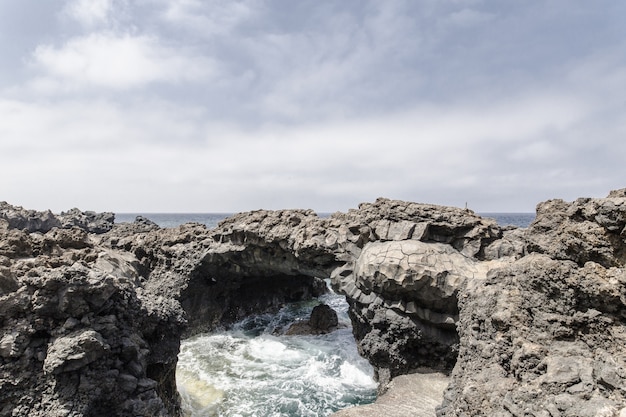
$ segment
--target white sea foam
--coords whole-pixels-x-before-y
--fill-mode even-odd
[[[261,315],[244,320],[228,332],[197,336],[183,342],[179,359],[179,375],[185,375],[187,379],[179,378],[183,400],[190,417],[210,416],[239,417],[266,416],[284,417],[325,416],[347,406],[372,402],[375,398],[376,385],[372,378],[373,371],[367,362],[359,356],[349,327],[325,335],[315,336],[280,336],[273,334],[298,318],[306,318],[316,302],[288,306],[275,315]],[[348,324],[347,306],[341,296],[325,295],[323,301],[333,306],[339,313],[340,322]],[[201,387],[209,387],[210,394],[203,396]]]
[[[366,373],[363,369],[353,364],[348,362],[343,362],[340,367],[341,370],[340,375],[340,380],[342,384],[352,386],[365,387],[369,387],[373,390],[377,388],[377,385],[372,378],[371,373]]]

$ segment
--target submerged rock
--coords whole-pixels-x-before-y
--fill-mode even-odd
[[[328,331],[338,326],[338,317],[336,312],[329,306],[325,304],[321,304],[313,308],[309,321],[309,325],[314,329],[322,331]]]
[[[326,304],[319,304],[312,309],[309,320],[300,322],[293,323],[284,334],[289,335],[306,335],[315,334],[313,335],[324,334],[335,330],[339,327],[338,317],[336,311]]]

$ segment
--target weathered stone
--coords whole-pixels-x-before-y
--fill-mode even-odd
[[[119,383],[120,387],[123,391],[130,392],[132,392],[137,388],[138,384],[138,380],[135,376],[128,374],[120,374],[118,378]]]
[[[4,294],[10,293],[16,290],[19,286],[18,282],[13,275],[10,268],[4,266],[0,266],[0,296]]]
[[[329,306],[325,304],[321,304],[314,307],[311,314],[309,321],[309,325],[313,328],[322,331],[328,331],[338,325],[338,317],[336,312]]]
[[[105,342],[103,338],[98,332],[87,329],[82,329],[64,336],[60,337],[53,341],[48,348],[47,355],[43,367],[44,372],[51,374],[55,374],[77,370],[93,362],[103,356],[110,348]]]
[[[328,333],[337,329],[339,325],[337,313],[329,306],[325,304],[321,304],[314,307],[310,315],[309,320],[293,322],[286,331],[284,335],[316,335]]]
[[[424,308],[430,308],[438,311],[455,313],[457,309],[456,294],[466,279],[483,278],[487,270],[480,270],[477,264],[448,245],[437,243],[427,243],[411,240],[403,241],[377,242],[368,243],[357,260],[354,271],[355,281],[358,287],[380,295],[387,299],[410,299]]]
[[[580,374],[581,371],[579,362],[571,358],[556,356],[550,356],[545,359],[545,364],[547,369],[543,379],[543,383],[548,384],[557,384],[567,386],[571,386],[581,381]]]
[[[557,199],[539,205],[537,218],[528,229],[504,228],[467,210],[383,199],[322,219],[309,210],[256,211],[233,216],[211,231],[196,223],[165,230],[142,220],[114,226],[112,216],[74,210],[57,216],[0,204],[0,271],[2,278],[0,301],[0,353],[7,382],[0,377],[2,413],[9,415],[122,415],[178,415],[181,406],[174,378],[180,335],[209,330],[251,314],[322,293],[326,285],[319,277],[331,277],[333,286],[346,294],[359,350],[375,367],[382,392],[398,378],[421,367],[453,370],[438,416],[489,415],[581,416],[616,415],[625,408],[626,282],[625,265],[626,196],[616,191],[605,199],[580,199],[570,204]],[[399,399],[384,412],[391,415],[403,405]]]
[[[9,229],[17,229],[29,232],[41,231],[45,233],[55,227],[60,227],[60,222],[49,210],[44,212],[39,212],[32,210],[26,210],[18,206],[12,206],[5,202],[0,202],[0,218],[7,221]]]
[[[450,379],[445,374],[432,372],[425,372],[399,376],[390,383],[386,392],[378,398],[374,404],[349,408],[333,414],[333,417],[399,417],[416,416],[421,417],[434,416],[436,407],[443,401],[443,393]]]
[[[15,330],[9,333],[5,333],[0,339],[0,356],[7,358],[15,358],[20,356],[25,348],[24,344],[19,342],[20,334]]]

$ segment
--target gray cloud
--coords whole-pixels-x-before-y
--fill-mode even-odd
[[[66,209],[73,205],[88,209],[127,211],[234,211],[257,208],[311,207],[321,211],[343,210],[379,196],[462,206],[466,202],[477,211],[529,211],[539,201],[552,197],[600,196],[622,185],[624,146],[625,30],[618,18],[625,8],[619,1],[588,2],[402,1],[343,1],[339,2],[148,0],[51,1],[24,21],[29,30],[12,24],[0,25],[0,42],[12,65],[0,64],[0,157],[1,199],[33,208]],[[40,4],[30,1],[0,5],[1,24],[26,15]]]

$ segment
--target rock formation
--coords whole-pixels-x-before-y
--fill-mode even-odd
[[[184,312],[173,300],[149,296],[141,289],[136,259],[130,254],[95,245],[92,236],[81,228],[60,229],[56,227],[44,233],[32,229],[32,225],[46,224],[30,217],[26,230],[9,229],[10,221],[0,225],[0,335],[0,416],[39,416],[174,415],[179,408],[179,400],[172,382]]]
[[[320,304],[314,307],[310,315],[309,320],[299,321],[291,324],[285,333],[287,335],[314,335],[325,334],[337,330],[339,323],[336,311],[326,304]]]
[[[54,228],[61,228],[68,229],[74,227],[78,227],[83,230],[90,233],[103,233],[112,229],[115,217],[113,213],[96,213],[92,211],[87,211],[83,212],[76,208],[70,210],[57,215],[54,214],[50,211],[40,212],[33,210],[28,210],[18,206],[12,206],[5,202],[0,202],[0,219],[5,219],[8,223],[8,228],[21,230],[31,232],[47,232]]]
[[[258,211],[234,215],[212,231],[196,223],[165,230],[142,218],[131,224],[113,225],[113,216],[73,210],[60,214],[29,211],[0,202],[0,416],[179,415],[179,400],[175,387],[174,373],[180,337],[225,326],[249,314],[279,307],[283,303],[319,295],[326,287],[322,279],[330,277],[334,288],[346,295],[358,350],[374,365],[380,383],[381,401],[388,416],[399,389],[420,385],[409,381],[428,381],[428,375],[450,374],[450,384],[438,399],[437,416],[620,416],[626,415],[626,240],[626,190],[617,190],[604,199],[580,199],[572,203],[556,200],[538,204],[536,221],[527,229],[503,227],[468,210],[382,199],[322,219],[309,210]],[[374,404],[366,412],[377,414]]]
[[[524,234],[527,255],[490,271],[484,281],[468,282],[459,299],[461,317],[457,326],[461,341],[458,360],[438,416],[462,416],[475,414],[512,416],[622,416],[626,414],[626,277],[624,270],[626,223],[626,196],[622,190],[613,192],[605,199],[580,199],[572,203],[554,200],[538,204],[536,219]]]
[[[0,416],[176,416],[180,414],[180,399],[176,390],[175,372],[181,337],[186,334],[213,329],[249,314],[280,306],[285,302],[319,294],[325,286],[321,280],[299,277],[290,282],[285,274],[270,274],[271,281],[264,281],[253,273],[236,275],[225,266],[205,264],[204,258],[216,242],[203,225],[191,224],[172,229],[164,229],[144,220],[108,228],[93,220],[102,217],[74,210],[59,216],[4,205],[0,225]]]

